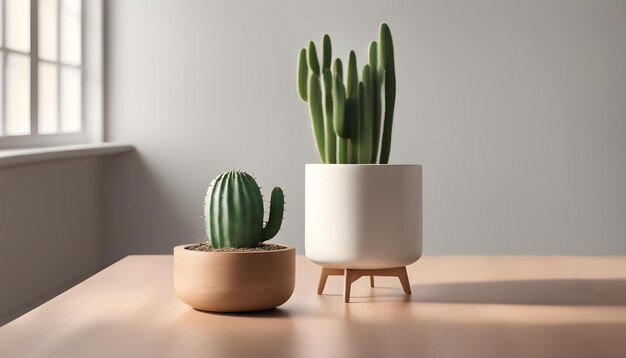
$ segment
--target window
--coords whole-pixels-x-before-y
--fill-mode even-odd
[[[85,102],[86,97],[84,33],[85,27],[84,7],[88,1],[76,0],[0,0],[0,148],[12,147],[78,143],[88,141]]]

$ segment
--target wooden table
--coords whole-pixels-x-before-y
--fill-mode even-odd
[[[351,303],[342,303],[342,280],[330,277],[324,295],[316,295],[316,289],[320,268],[298,256],[296,290],[291,299],[278,310],[247,314],[213,314],[196,311],[178,301],[172,287],[172,256],[129,256],[36,309],[0,328],[0,357],[316,357],[626,357],[626,257],[523,257],[519,256],[477,257],[473,256],[425,257],[408,268],[413,296],[405,296],[397,279],[377,277],[377,288],[370,288],[368,278],[354,282]]]

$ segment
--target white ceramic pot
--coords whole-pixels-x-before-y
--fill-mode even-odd
[[[308,259],[326,268],[375,269],[400,267],[413,263],[421,257],[422,249],[422,165],[337,164],[306,164],[305,216],[305,252]]]

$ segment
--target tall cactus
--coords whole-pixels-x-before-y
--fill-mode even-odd
[[[308,66],[310,68],[313,73],[319,76],[320,74],[320,67],[316,49],[315,44],[313,41],[309,41],[307,54]]]
[[[357,61],[355,51],[350,51],[346,79],[346,96],[348,97],[345,112],[348,121],[352,122],[352,136],[350,141],[351,151],[350,149],[349,163],[359,163],[360,143],[360,110],[358,94],[359,81],[358,76]]]
[[[378,47],[377,42],[372,40],[369,50],[369,62],[371,69],[372,79],[371,77],[372,87],[372,94],[371,92],[373,111],[373,131],[372,164],[377,162],[380,144],[381,124],[382,107],[381,92],[381,78],[379,78]]]
[[[384,81],[384,95],[385,99],[384,110],[384,123],[381,146],[380,161],[381,164],[387,164],[389,159],[391,144],[393,121],[393,116],[395,107],[396,87],[394,56],[393,43],[391,33],[387,24],[383,23],[380,27],[379,36],[380,51],[379,55],[382,74]]]
[[[346,97],[345,89],[340,74],[335,73],[332,91],[333,111],[333,122],[335,131],[338,136],[338,154],[337,161],[340,163],[349,163],[349,150],[350,138],[352,135],[352,123],[346,119],[345,113]]]
[[[333,123],[333,114],[332,85],[333,77],[329,68],[325,68],[323,71],[323,95],[324,99],[323,102],[324,116],[325,136],[324,140],[325,148],[326,163],[335,164],[336,162],[336,155],[337,141]]]
[[[327,33],[323,36],[322,45],[322,71],[326,69],[330,69],[332,60],[332,46],[330,37]]]
[[[351,51],[349,55],[348,67],[347,72],[346,92],[348,97],[358,97],[358,85],[359,81],[358,76],[357,61],[355,52]]]
[[[363,96],[358,98],[361,102],[362,124],[361,158],[359,162],[362,163],[372,163],[372,157],[374,137],[374,113],[375,113],[373,97],[372,95],[374,91],[373,75],[369,64],[366,64],[363,69],[362,80],[361,84],[362,88]]]
[[[210,182],[205,199],[204,211],[206,234],[212,246],[218,248],[230,248],[253,247],[274,237],[278,232],[282,224],[284,208],[284,195],[281,187],[276,187],[272,190],[270,204],[270,212],[267,224],[263,226],[264,209],[263,198],[259,187],[253,177],[243,171],[229,171],[221,174]]]
[[[319,77],[315,73],[311,73],[308,84],[308,101],[311,120],[319,154],[322,161],[326,161],[325,149],[324,130],[323,98],[322,95]]]
[[[300,96],[303,101],[308,101],[308,72],[309,70],[307,62],[307,54],[306,49],[302,48],[299,55],[298,64],[298,91]]]
[[[346,69],[345,86],[342,62],[339,58],[332,61],[332,49],[330,36],[325,34],[322,41],[322,61],[320,66],[315,45],[311,40],[306,50],[301,48],[298,59],[298,91],[300,96],[309,106],[313,130],[319,154],[324,163],[377,163],[386,164],[389,160],[395,103],[396,85],[392,37],[388,25],[384,23],[380,27],[378,42],[371,41],[368,54],[369,62],[364,65],[360,80],[357,68],[357,61],[355,51],[350,52]]]
[[[332,68],[333,75],[338,75],[341,81],[343,81],[343,67],[341,59],[337,58],[336,58],[333,64],[333,70]]]

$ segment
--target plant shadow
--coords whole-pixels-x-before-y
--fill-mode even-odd
[[[626,279],[535,279],[533,280],[520,280],[464,282],[425,284],[415,284],[411,285],[412,290],[411,301],[416,302],[449,303],[496,304],[541,305],[601,306],[626,306]]]

